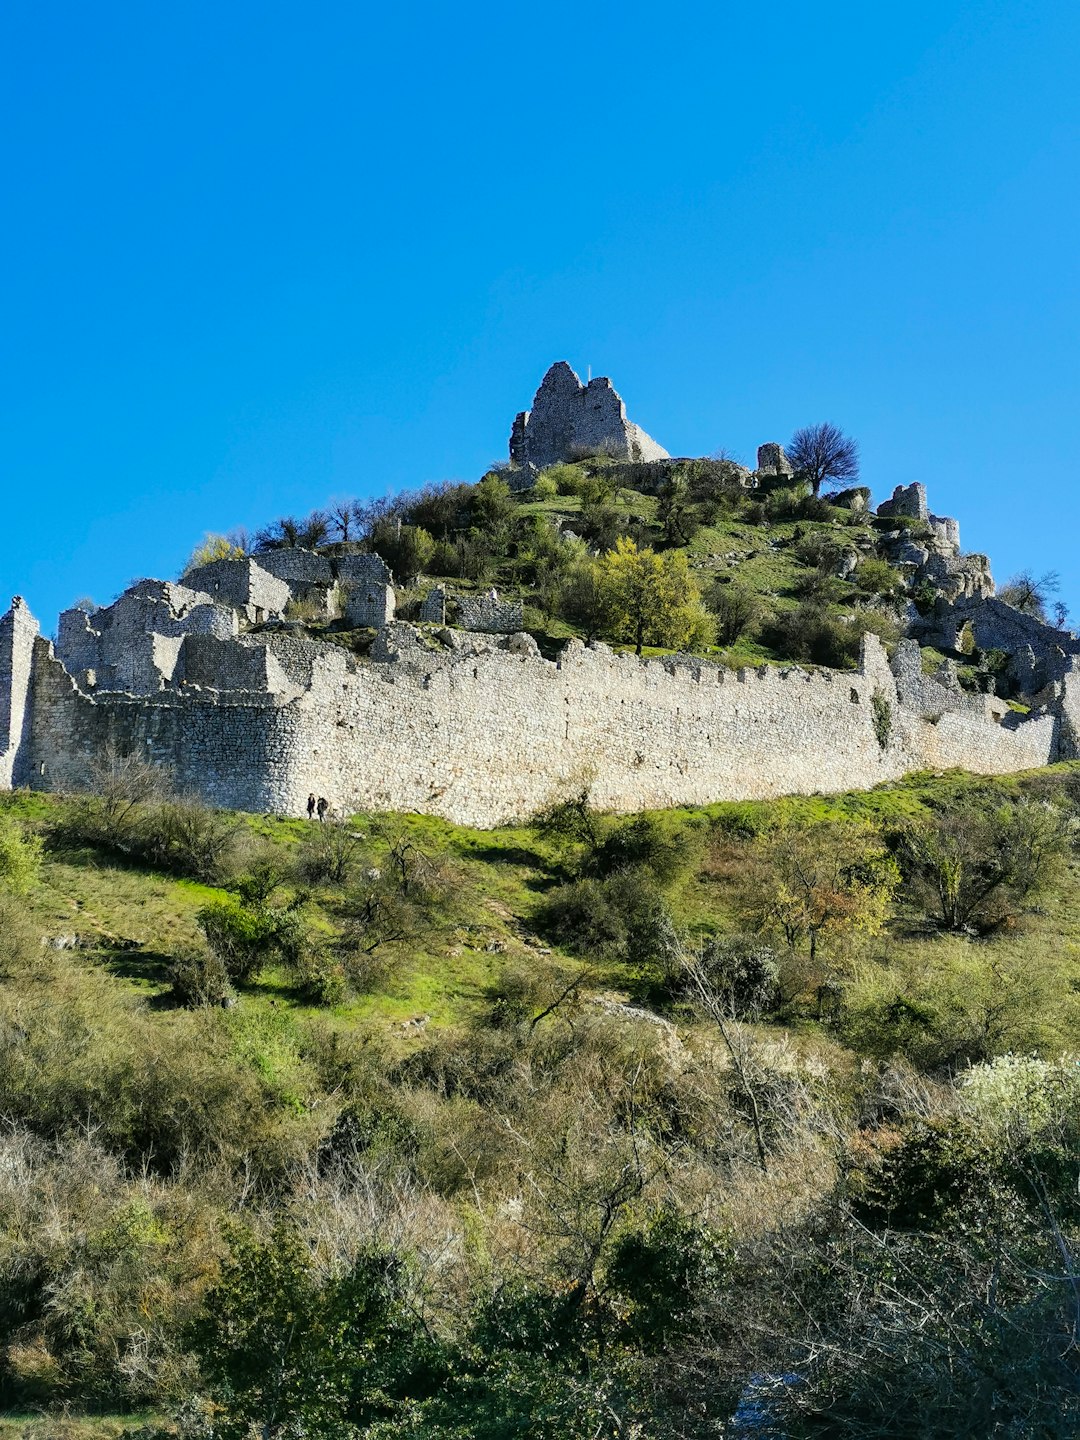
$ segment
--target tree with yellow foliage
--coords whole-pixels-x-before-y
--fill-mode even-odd
[[[675,551],[659,554],[650,548],[639,549],[633,540],[624,536],[595,563],[605,633],[615,642],[632,643],[640,656],[644,645],[678,649],[703,644],[711,637],[711,623],[703,605],[700,591],[690,572],[685,552]]]
[[[900,879],[900,871],[878,833],[864,826],[843,822],[817,825],[807,829],[785,828],[758,841],[753,876],[748,885],[748,916],[763,930],[779,931],[793,952],[806,943],[812,963],[816,959],[821,938],[857,931],[870,936],[880,932],[888,918]]]
[[[185,575],[198,567],[217,561],[229,559],[243,559],[246,553],[243,547],[224,535],[212,533],[207,533],[188,559],[183,571]]]

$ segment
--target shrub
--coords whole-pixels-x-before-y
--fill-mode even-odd
[[[853,578],[860,590],[867,594],[875,596],[887,596],[895,594],[900,587],[901,579],[898,573],[885,561],[875,557],[866,557],[860,561],[854,572]]]
[[[887,615],[873,610],[859,611],[849,620],[814,601],[804,601],[796,609],[778,613],[762,630],[762,640],[783,657],[838,669],[853,669],[857,663],[864,634],[875,633],[887,644],[894,643],[900,631],[897,623]]]
[[[589,958],[605,958],[619,953],[625,946],[627,938],[626,918],[616,896],[605,882],[597,879],[584,879],[559,887],[542,906],[541,922],[552,938],[573,951]]]
[[[618,959],[631,966],[647,989],[665,988],[677,958],[677,939],[671,915],[651,874],[643,868],[622,870],[603,880],[587,878],[560,887],[547,899],[540,913],[541,924],[561,944],[589,961]]]
[[[220,1005],[232,995],[232,988],[226,967],[220,955],[212,951],[191,950],[177,957],[172,964],[170,971],[173,998],[180,1004],[190,1008]]]
[[[19,894],[24,894],[34,885],[41,864],[42,844],[40,837],[25,831],[13,817],[0,814],[0,884]]]
[[[539,474],[531,490],[531,498],[538,501],[548,501],[555,498],[559,494],[558,481],[550,472],[544,471]]]
[[[740,934],[726,937],[712,936],[702,946],[698,963],[702,976],[718,999],[724,1014],[739,1020],[755,1020],[775,1007],[779,993],[779,966],[775,951],[757,935]]]
[[[214,900],[198,911],[197,920],[213,953],[219,958],[230,980],[242,984],[253,978],[277,950],[280,932],[280,917],[264,906],[247,904],[242,899],[231,895]]]
[[[339,1004],[346,998],[349,988],[345,967],[325,946],[309,945],[299,950],[294,957],[291,966],[294,983],[304,999],[313,1004],[332,1006]]]
[[[312,884],[327,882],[340,885],[347,882],[361,858],[362,838],[344,821],[331,821],[317,826],[304,842],[296,862],[297,874],[305,881]]]
[[[399,520],[389,518],[379,522],[372,531],[369,542],[371,549],[383,559],[399,583],[409,585],[430,565],[435,555],[435,541],[428,531],[419,526],[401,524]]]
[[[609,505],[599,502],[587,502],[583,507],[575,527],[586,541],[590,549],[602,553],[612,550],[621,536],[627,534],[628,520],[624,513]]]
[[[593,564],[586,561],[572,566],[558,591],[557,608],[561,618],[582,631],[591,638],[599,634],[604,628],[606,610],[605,597],[597,570]]]
[[[597,844],[588,862],[589,869],[601,877],[631,869],[640,869],[650,872],[660,884],[671,884],[692,862],[694,853],[685,830],[656,816],[641,814],[627,821],[617,823]]]
[[[176,798],[145,808],[139,813],[130,839],[129,850],[150,866],[207,883],[219,882],[228,869],[236,850],[238,835],[236,823],[191,798]]]
[[[557,464],[542,471],[538,479],[544,479],[555,484],[559,495],[580,497],[588,484],[589,478],[587,470],[580,464]]]
[[[762,639],[777,653],[787,658],[840,669],[853,668],[857,660],[860,635],[856,629],[818,603],[804,601],[796,609],[777,613],[763,629]]]
[[[733,582],[722,583],[716,582],[710,590],[706,602],[715,620],[717,643],[723,646],[731,646],[756,623],[761,611],[761,602],[754,593]]]
[[[231,539],[221,534],[207,533],[201,542],[196,546],[184,567],[182,578],[194,569],[213,562],[230,559],[243,559],[246,551]]]

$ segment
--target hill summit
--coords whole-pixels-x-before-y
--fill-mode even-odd
[[[629,420],[608,379],[581,381],[563,361],[544,376],[532,408],[515,419],[509,464],[472,485],[449,485],[279,521],[243,544],[218,538],[194,555],[180,582],[140,580],[110,605],[66,610],[51,645],[19,597],[0,623],[0,785],[59,790],[89,789],[108,754],[138,755],[172,772],[175,783],[220,807],[299,814],[312,791],[330,797],[338,810],[410,809],[485,826],[532,814],[588,775],[596,803],[617,811],[868,786],[932,766],[1005,774],[1078,754],[1078,639],[1047,620],[1039,595],[997,594],[986,557],[961,554],[957,521],[930,513],[923,485],[901,486],[873,512],[865,486],[827,493],[838,477],[857,478],[857,447],[829,425],[798,432],[791,447],[763,444],[755,471],[728,460],[673,459]]]

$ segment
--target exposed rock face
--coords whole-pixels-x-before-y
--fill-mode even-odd
[[[606,453],[617,459],[641,462],[668,458],[668,453],[639,427],[627,420],[625,405],[607,377],[595,377],[585,386],[566,361],[560,361],[550,367],[535,395],[532,410],[519,413],[514,422],[510,440],[510,459],[513,466],[534,469],[572,460],[591,453]]]
[[[790,477],[795,473],[782,445],[772,442],[758,446],[757,457],[757,475],[765,477]]]

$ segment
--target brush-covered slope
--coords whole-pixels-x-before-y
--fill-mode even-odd
[[[1069,1348],[1080,1114],[1080,871],[1075,850],[1080,780],[1075,766],[996,781],[929,775],[871,793],[612,818],[571,794],[527,828],[478,833],[415,816],[359,817],[340,825],[214,814],[151,789],[146,773],[120,764],[91,798],[11,794],[0,807],[0,1314],[0,1401],[11,1413],[52,1412],[12,1433],[59,1434],[56,1410],[109,1414],[107,1434],[558,1437],[716,1434],[751,1407],[751,1376],[797,1375],[771,1398],[781,1433],[955,1435],[1076,1433],[1076,1353]]]

